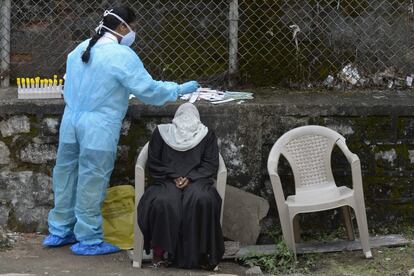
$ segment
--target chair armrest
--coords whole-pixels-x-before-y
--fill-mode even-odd
[[[227,170],[224,161],[220,153],[219,158],[219,166],[217,175],[217,179],[215,183],[216,185],[216,189],[222,200],[220,219],[222,225],[224,208],[225,195],[227,178]]]
[[[137,208],[139,202],[141,198],[144,193],[145,185],[145,171],[142,167],[138,166],[136,166],[135,169],[135,204]]]
[[[219,175],[223,174],[227,174],[227,169],[225,165],[224,159],[222,157],[220,153],[219,158],[219,166],[217,175],[219,176]]]
[[[146,143],[140,152],[137,159],[135,167],[137,168],[138,167],[142,169],[143,170],[145,170],[146,163],[148,158],[148,149],[149,143]]]
[[[221,155],[219,155],[219,166],[217,175],[216,188],[218,192],[222,199],[224,199],[225,193],[225,189],[227,178],[227,170],[223,159]]]
[[[279,210],[285,211],[287,209],[286,200],[281,183],[280,177],[279,176],[277,172],[278,164],[280,156],[280,152],[276,152],[276,150],[275,145],[274,145],[269,155],[267,165],[268,174],[269,174],[273,190],[274,195],[278,209]]]
[[[286,199],[284,195],[283,189],[281,183],[280,178],[277,172],[273,171],[269,171],[269,174],[273,190],[276,202],[278,206],[278,208],[284,206],[285,204]]]
[[[336,143],[338,146],[342,151],[346,157],[351,166],[352,178],[353,190],[354,188],[355,193],[363,196],[362,176],[360,160],[358,156],[350,151],[347,146],[345,142],[339,139]]]
[[[140,153],[137,159],[135,166],[135,203],[134,226],[134,247],[133,262],[133,266],[141,268],[142,264],[143,248],[143,235],[140,228],[139,229],[137,214],[137,208],[141,198],[143,196],[145,188],[145,167],[148,155],[148,142],[143,148]]]
[[[336,143],[337,145],[341,150],[344,154],[350,164],[354,163],[355,162],[359,161],[359,157],[355,154],[350,151],[345,142],[341,140],[337,140]]]
[[[139,201],[141,198],[144,192],[145,186],[145,169],[146,163],[148,156],[148,142],[143,148],[140,153],[137,159],[135,167],[135,204],[137,208]]]

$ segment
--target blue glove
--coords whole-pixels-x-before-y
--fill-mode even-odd
[[[180,85],[180,89],[179,94],[182,95],[192,93],[196,91],[199,87],[199,85],[197,81],[190,81],[185,83],[184,83]]]

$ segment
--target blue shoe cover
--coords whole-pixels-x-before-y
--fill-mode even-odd
[[[50,234],[44,238],[43,242],[43,246],[46,247],[57,247],[64,246],[64,245],[76,243],[77,241],[73,233],[63,238],[52,234]]]
[[[96,255],[101,255],[115,253],[120,251],[120,248],[114,245],[104,242],[101,243],[92,245],[88,245],[80,243],[77,243],[71,247],[72,252],[77,255],[87,255],[91,256]]]

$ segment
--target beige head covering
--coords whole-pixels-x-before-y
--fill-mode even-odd
[[[178,108],[176,112],[173,120],[171,124],[162,124],[158,126],[159,131],[164,141],[172,148],[178,151],[186,151],[191,149],[197,146],[201,142],[208,132],[208,128],[200,121],[200,117],[199,113],[197,109],[193,104],[189,103],[185,103]]]

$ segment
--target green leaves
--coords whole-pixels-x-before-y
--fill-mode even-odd
[[[294,255],[283,241],[281,241],[276,244],[275,253],[273,254],[268,254],[256,252],[253,252],[246,256],[239,258],[238,260],[245,265],[251,267],[256,266],[260,267],[267,272],[272,273],[284,273],[291,272],[296,266]]]

